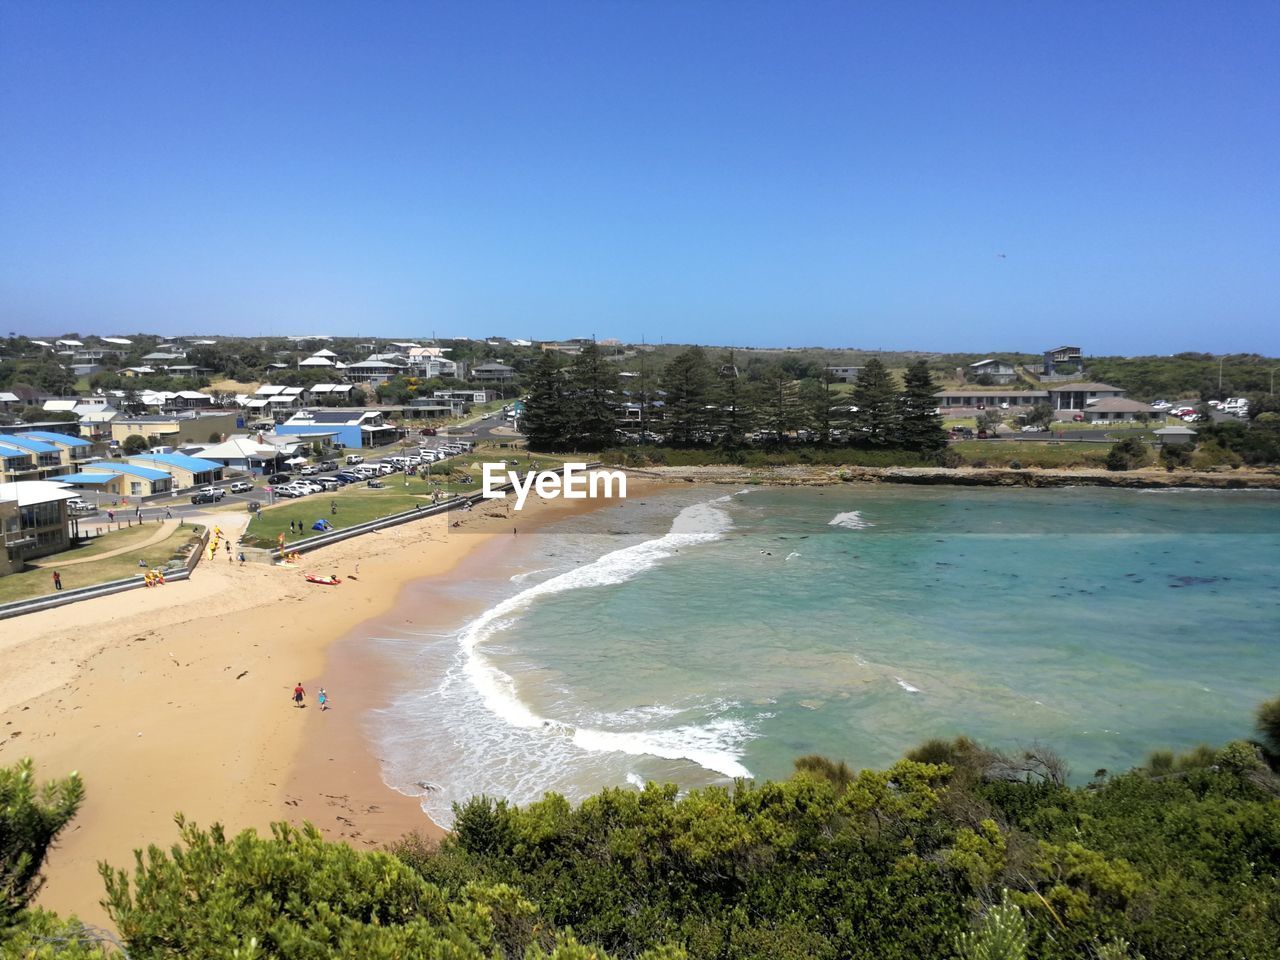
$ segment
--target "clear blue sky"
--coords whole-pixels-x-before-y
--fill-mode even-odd
[[[0,5],[0,332],[332,333],[619,337],[630,340],[976,350],[1039,349],[1071,341],[1093,354],[1280,349],[1280,3],[683,2],[81,3],[11,0]]]

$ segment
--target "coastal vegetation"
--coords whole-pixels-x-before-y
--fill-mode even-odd
[[[741,377],[732,350],[713,361],[701,347],[692,347],[673,356],[656,378],[643,373],[624,391],[618,372],[593,344],[587,344],[573,361],[562,367],[553,353],[543,353],[532,372],[522,426],[532,450],[605,450],[619,441],[618,423],[625,421],[636,430],[628,435],[642,442],[660,439],[671,448],[715,450],[729,459],[745,448],[776,450],[800,442],[822,448],[836,447],[940,456],[948,442],[934,398],[937,387],[923,359],[908,366],[900,382],[878,358],[869,359],[850,392],[836,391],[833,379],[796,381],[782,366],[764,370],[756,382]]]
[[[1062,759],[1041,745],[1006,753],[963,738],[927,741],[886,770],[861,770],[821,757],[801,757],[791,780],[680,792],[672,784],[605,790],[575,807],[555,794],[521,809],[484,796],[456,806],[454,832],[438,845],[411,835],[389,851],[359,851],[323,840],[315,829],[277,824],[268,836],[200,828],[179,818],[180,843],[138,852],[131,870],[102,865],[106,907],[130,958],[508,958],[607,959],[959,958],[963,960],[1222,959],[1280,954],[1280,697],[1257,710],[1254,737],[1177,756],[1156,751],[1144,766],[1120,774],[1097,770],[1087,784],[1070,786]],[[110,954],[112,936],[30,907],[44,854],[80,804],[84,789],[76,776],[38,788],[29,761],[0,772],[0,940],[6,957],[97,959]]]

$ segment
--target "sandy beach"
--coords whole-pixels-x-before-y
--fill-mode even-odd
[[[84,602],[7,621],[0,635],[0,764],[32,755],[41,779],[78,771],[86,780],[87,800],[47,861],[42,906],[104,924],[98,861],[129,867],[133,850],[154,843],[166,847],[176,839],[175,812],[203,825],[218,821],[234,831],[250,826],[263,831],[272,821],[313,822],[329,836],[364,847],[389,842],[413,829],[440,834],[415,801],[384,786],[360,723],[362,712],[383,702],[390,679],[358,647],[363,625],[389,613],[407,582],[450,573],[476,546],[609,502],[531,499],[518,516],[502,501],[369,534],[308,554],[296,568],[230,563],[222,556],[203,561],[189,581]],[[213,513],[209,519],[236,537],[246,520],[238,513]],[[301,571],[338,575],[345,580],[338,588],[307,584]],[[317,683],[335,688],[333,710],[316,709]],[[297,680],[307,688],[306,709],[295,709],[289,697]]]

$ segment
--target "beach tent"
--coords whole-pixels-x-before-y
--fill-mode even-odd
[[[312,530],[325,531],[329,531],[333,529],[332,524],[328,521],[324,519],[318,519],[312,526]]]
[[[307,459],[304,457],[294,457],[285,461],[287,464],[292,465],[304,464],[307,463]]]

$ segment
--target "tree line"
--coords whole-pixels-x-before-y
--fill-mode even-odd
[[[730,451],[749,445],[773,446],[794,443],[936,452],[945,448],[947,437],[937,411],[936,386],[925,360],[916,360],[906,370],[901,384],[878,357],[867,361],[850,392],[840,391],[827,370],[821,378],[796,379],[782,366],[769,367],[753,380],[742,375],[730,350],[713,361],[701,347],[691,347],[671,357],[659,372],[642,368],[625,379],[593,343],[565,365],[550,351],[539,357],[530,373],[521,427],[533,449],[571,451],[608,449],[624,439],[683,447],[719,447]]]

